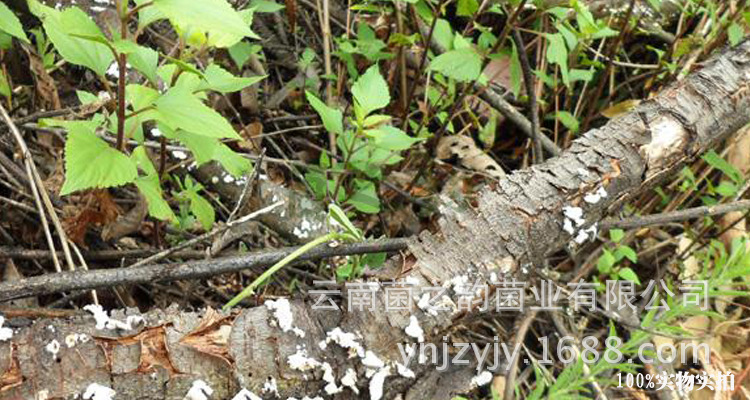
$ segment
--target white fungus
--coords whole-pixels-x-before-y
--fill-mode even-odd
[[[485,370],[472,378],[471,381],[472,386],[476,387],[480,387],[485,385],[491,382],[493,376],[491,372]]]
[[[303,371],[313,369],[320,366],[320,362],[312,358],[307,356],[307,351],[303,348],[298,350],[296,353],[288,357],[287,361],[289,366],[293,369]]]
[[[4,327],[5,317],[0,315],[0,341],[6,341],[12,338],[13,334],[13,330],[12,328]]]
[[[324,349],[327,347],[327,343],[333,342],[344,348],[349,349],[350,358],[356,355],[360,357],[365,357],[365,349],[357,342],[358,337],[354,333],[344,332],[341,328],[337,327],[327,333],[327,337],[320,349]]]
[[[607,197],[607,193],[605,189],[603,187],[599,187],[597,191],[590,193],[589,193],[584,196],[584,201],[591,204],[597,204],[602,198],[606,198]]]
[[[365,357],[361,360],[363,365],[370,368],[383,368],[385,365],[385,363],[371,351],[367,350],[365,354]]]
[[[262,391],[262,393],[264,393],[268,392],[273,394],[277,397],[279,396],[278,387],[275,378],[271,377],[269,377],[264,384]]]
[[[262,398],[256,395],[252,392],[244,388],[243,388],[231,399],[234,400],[262,400]]]
[[[211,396],[214,390],[204,381],[199,379],[194,381],[193,381],[192,385],[188,392],[182,400],[209,400],[209,396]]]
[[[418,319],[413,314],[410,318],[410,323],[405,329],[405,333],[411,337],[416,338],[420,343],[424,341],[424,332],[420,325]]]
[[[100,330],[107,329],[113,330],[115,329],[130,330],[134,329],[134,325],[143,322],[143,317],[134,315],[127,316],[124,322],[113,319],[108,316],[106,311],[104,311],[101,305],[95,304],[90,304],[83,307],[84,310],[91,312],[96,322],[96,329]]]
[[[581,226],[586,222],[583,218],[583,210],[579,207],[565,206],[563,209],[564,216],[576,223],[576,226]]]
[[[331,366],[328,362],[323,362],[320,369],[323,369],[324,374],[322,379],[327,383],[323,390],[329,395],[333,395],[343,391],[343,387],[338,387],[335,382],[335,377],[333,373],[333,370]]]
[[[97,383],[91,383],[86,389],[83,395],[83,399],[90,400],[113,400],[116,393],[114,390],[106,386],[101,385]]]
[[[88,337],[86,334],[82,334],[72,333],[74,334],[70,334],[65,337],[65,342],[67,347],[70,348],[74,347],[76,344],[80,343],[84,343],[88,341]]]
[[[57,358],[57,355],[60,350],[60,343],[56,340],[54,339],[48,343],[45,347],[45,350],[53,355],[53,357]]]
[[[305,337],[305,332],[297,327],[293,326],[293,315],[289,300],[281,298],[275,301],[273,300],[268,300],[263,304],[270,310],[274,311],[274,316],[279,327],[285,332],[291,331],[295,333],[298,337],[303,338]]]
[[[411,379],[415,378],[415,373],[410,369],[404,365],[398,362],[395,362],[397,369],[398,374],[406,378],[411,378]]]
[[[373,375],[369,383],[369,387],[370,397],[371,400],[378,400],[382,398],[383,394],[383,389],[385,378],[390,375],[390,367],[381,368],[374,376]]]
[[[173,150],[172,153],[173,156],[178,159],[183,160],[187,159],[188,155],[184,151],[178,150]]]
[[[348,387],[357,394],[359,393],[359,389],[357,387],[357,375],[355,370],[351,368],[348,368],[344,375],[341,379],[342,386]]]
[[[151,135],[156,138],[160,137],[162,136],[162,132],[157,128],[152,128],[150,131]]]

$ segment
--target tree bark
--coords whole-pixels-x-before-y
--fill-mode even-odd
[[[214,391],[211,399],[231,398],[243,387],[259,395],[270,377],[276,380],[280,397],[325,397],[324,366],[302,371],[291,368],[288,358],[304,349],[317,363],[329,362],[338,387],[349,368],[356,372],[359,396],[347,387],[336,398],[367,398],[370,384],[387,373],[383,398],[447,398],[470,387],[471,369],[455,369],[447,375],[436,374],[433,366],[409,366],[416,374],[415,378],[400,377],[394,362],[402,360],[396,344],[416,341],[404,332],[414,314],[424,331],[426,342],[440,343],[451,327],[471,314],[449,310],[430,315],[416,307],[414,311],[384,311],[384,290],[376,292],[374,310],[357,312],[312,310],[315,298],[292,300],[293,325],[305,333],[302,338],[290,330],[282,333],[271,310],[264,306],[241,310],[228,316],[211,311],[189,312],[172,308],[144,313],[145,325],[117,331],[96,328],[90,315],[64,319],[12,319],[4,323],[16,327],[12,339],[0,343],[1,399],[38,398],[46,391],[46,398],[69,397],[80,394],[94,381],[117,391],[116,399],[182,399],[196,378],[206,381]],[[463,208],[448,202],[441,209],[440,232],[423,232],[409,244],[412,257],[391,259],[383,275],[393,278],[414,277],[420,286],[451,285],[458,277],[490,284],[490,275],[524,280],[524,272],[543,264],[546,255],[558,250],[617,207],[674,174],[680,167],[750,121],[748,94],[750,90],[750,42],[745,42],[705,63],[704,67],[629,113],[585,134],[560,156],[512,174],[481,194],[475,207]],[[360,334],[359,344],[385,362],[389,369],[375,368],[370,376],[360,357],[331,342],[324,351],[319,345],[335,327]],[[581,219],[566,217],[564,207],[580,207]],[[46,348],[54,339],[60,343],[59,353],[51,352]],[[70,341],[73,333],[86,335],[87,341]],[[120,311],[114,319],[125,320]],[[274,398],[266,391],[264,398]]]

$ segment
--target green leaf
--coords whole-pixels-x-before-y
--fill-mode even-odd
[[[221,143],[217,148],[214,155],[214,159],[220,163],[224,168],[228,172],[236,178],[243,176],[250,170],[250,161],[240,154],[233,151],[227,146]]]
[[[176,221],[177,218],[168,203],[164,200],[159,182],[158,176],[154,174],[137,178],[135,183],[141,193],[146,199],[148,206],[149,214],[153,217],[161,220],[170,221]]]
[[[744,182],[743,175],[736,167],[729,163],[725,160],[713,150],[710,150],[702,156],[703,160],[705,161],[714,168],[720,170],[737,184],[741,184]]]
[[[515,43],[511,41],[512,47],[510,62],[510,70],[511,90],[515,97],[518,98],[520,94],[521,88],[523,83],[522,76],[522,70],[518,52]]]
[[[179,130],[175,134],[176,139],[183,143],[191,152],[198,167],[214,159],[214,156],[219,145],[220,144],[217,138],[201,135]],[[170,137],[165,133],[169,130],[164,130],[165,136]]]
[[[457,15],[467,17],[471,16],[477,11],[479,6],[477,0],[458,0],[457,11]]]
[[[215,64],[211,64],[206,69],[204,73],[205,80],[201,81],[196,90],[211,90],[223,93],[227,93],[239,91],[264,79],[267,76],[237,77],[219,66]]]
[[[103,140],[97,137],[93,129],[82,124],[80,125],[71,125],[65,147],[65,181],[59,195],[66,195],[79,190],[94,188],[100,188],[120,186],[134,181],[137,176],[136,164],[123,153],[113,148]]]
[[[731,46],[735,46],[739,44],[742,40],[744,36],[744,30],[740,24],[734,22],[727,28],[728,39]]]
[[[597,263],[597,268],[600,273],[605,274],[609,274],[616,262],[614,255],[610,251],[605,249],[599,259]]]
[[[390,95],[388,86],[386,82],[380,74],[378,65],[373,65],[356,81],[352,87],[351,91],[355,101],[366,115],[373,111],[387,106],[390,101]]]
[[[106,39],[96,24],[80,9],[76,7],[68,8],[61,12],[41,4],[35,0],[29,0],[30,11],[42,20],[45,31],[57,50],[64,59],[70,63],[87,67],[93,70],[96,74],[103,76],[114,60],[111,50],[105,45],[96,41],[92,41],[92,38],[102,38]],[[85,39],[80,36],[89,37]]]
[[[328,211],[328,217],[334,221],[342,227],[345,232],[351,235],[360,240],[363,239],[362,232],[354,226],[350,219],[346,215],[346,214],[340,207],[333,203],[330,203]]]
[[[286,7],[277,3],[273,1],[265,0],[252,0],[249,5],[249,8],[253,8],[255,12],[267,13],[271,13],[279,11]]]
[[[727,181],[722,181],[719,185],[714,188],[714,191],[718,194],[725,197],[731,197],[738,193],[739,188],[734,183]]]
[[[634,282],[640,285],[641,283],[637,274],[630,268],[626,267],[618,271],[618,276],[623,279],[626,280]]]
[[[154,102],[160,121],[174,130],[179,129],[210,137],[221,138],[241,139],[229,123],[218,113],[205,105],[194,95],[190,91],[180,87],[173,87]]]
[[[90,104],[99,101],[99,100],[98,96],[92,93],[86,91],[80,90],[76,90],[76,94],[78,99],[82,105]]]
[[[397,151],[409,149],[414,144],[422,140],[421,138],[415,138],[411,137],[401,130],[392,126],[385,125],[375,129],[369,130],[364,133],[368,136],[372,138],[375,146],[388,150]]]
[[[351,205],[361,212],[371,214],[377,214],[380,210],[380,202],[373,182],[355,179],[354,183],[357,188],[355,193],[348,199],[346,203]]]
[[[555,113],[555,117],[568,129],[573,133],[577,133],[579,130],[579,122],[577,118],[570,112],[561,110]]]
[[[453,31],[449,22],[443,19],[438,19],[435,26],[433,37],[440,46],[447,51],[452,49],[454,38]]]
[[[615,243],[619,243],[624,237],[624,231],[621,229],[613,229],[609,231],[610,239]]]
[[[245,41],[241,41],[228,48],[230,56],[236,65],[238,69],[242,70],[242,68],[252,55],[257,54],[263,48],[257,45],[251,44]]]
[[[546,54],[546,57],[549,63],[556,64],[560,67],[563,82],[566,86],[570,84],[568,69],[568,52],[564,38],[559,32],[555,34],[545,34],[545,36],[549,42]]]
[[[157,9],[180,27],[184,28],[188,26],[208,32],[209,43],[219,47],[230,47],[246,36],[255,36],[241,15],[233,9],[226,0],[154,0],[154,4]]]
[[[620,246],[615,250],[614,255],[617,261],[619,261],[626,258],[635,264],[637,261],[637,254],[631,247],[627,246]]]
[[[157,171],[148,155],[146,148],[143,146],[139,146],[131,153],[131,159],[136,163],[137,167],[141,169],[146,175],[157,175]]]
[[[168,18],[164,14],[151,4],[151,5],[142,7],[138,13],[138,28],[144,28],[148,25],[158,20],[164,19]],[[151,0],[134,0],[137,6],[142,6],[147,3],[151,2]]]
[[[19,19],[16,16],[5,3],[0,3],[0,30],[29,44],[30,42],[25,33]]]
[[[157,52],[150,48],[142,46],[137,46],[134,50],[129,53],[128,62],[137,70],[143,74],[151,83],[156,84],[158,80],[157,70],[158,66],[158,52]]]
[[[476,80],[480,76],[482,64],[482,60],[480,55],[470,48],[460,48],[462,49],[451,50],[440,55],[433,60],[430,65],[430,69],[438,72],[450,78],[464,82]]]
[[[307,100],[320,116],[326,130],[333,133],[339,134],[343,134],[343,116],[340,110],[329,107],[314,95],[313,93],[306,91]]]
[[[209,231],[213,225],[215,218],[215,212],[209,201],[192,190],[188,195],[190,202],[190,210],[196,217],[201,224],[204,230]]]

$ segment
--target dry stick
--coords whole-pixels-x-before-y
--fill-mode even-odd
[[[83,256],[86,260],[93,261],[103,261],[127,259],[140,258],[150,256],[160,251],[159,249],[130,249],[128,250],[110,250],[88,251],[81,252]],[[0,259],[7,258],[18,260],[43,260],[53,258],[53,253],[48,250],[34,250],[10,247],[0,247]],[[204,252],[197,250],[187,250],[175,252],[171,255],[174,257],[188,259],[199,259],[205,257]],[[58,250],[57,257],[63,257],[63,253]]]
[[[523,77],[529,101],[530,114],[531,118],[531,135],[534,145],[535,162],[539,163],[544,161],[544,157],[542,149],[540,124],[539,117],[539,109],[535,91],[534,89],[535,81],[529,60],[522,37],[517,29],[513,27],[513,39],[516,45],[522,70]]]
[[[750,209],[750,200],[741,200],[736,202],[711,206],[703,206],[676,211],[640,217],[635,217],[622,220],[607,220],[600,223],[599,227],[603,230],[614,228],[630,229],[681,221],[700,217],[713,216],[727,213],[735,211]]]
[[[265,251],[239,256],[170,264],[156,264],[140,265],[134,268],[130,267],[47,274],[16,281],[0,282],[0,302],[21,298],[62,292],[116,286],[114,285],[165,282],[179,280],[204,278],[220,274],[273,265],[296,250],[297,246],[278,250]],[[409,238],[398,238],[331,247],[326,244],[315,248],[296,259],[295,263],[339,256],[386,252],[391,253],[406,249]]]
[[[67,243],[67,237],[57,217],[56,213],[37,171],[30,152],[20,132],[3,106],[0,104],[0,112],[21,150],[28,179],[42,222],[43,227],[50,251],[54,252],[53,261],[57,272],[61,271],[60,261],[57,257],[54,244],[44,208],[45,205],[52,220],[61,242],[64,254],[70,270],[74,270],[75,267],[70,250]]]
[[[329,0],[322,0],[322,16],[321,13],[320,8],[318,9],[321,23],[321,27],[323,39],[324,61],[325,74],[329,78],[332,76],[331,54],[331,36],[330,23]],[[329,131],[329,145],[331,153],[335,156],[337,155],[336,133]],[[333,97],[332,84],[330,79],[326,79],[326,101],[330,106]]]
[[[258,216],[269,212],[276,208],[284,203],[283,201],[279,201],[242,217],[234,221],[226,223],[224,226],[216,228],[211,231],[184,242],[178,245],[165,250],[144,259],[131,265],[127,268],[135,268],[152,263],[156,262],[178,251],[189,247],[202,241],[215,236],[235,226],[248,221]]]
[[[512,349],[519,348],[525,337],[525,336],[538,312],[538,310],[530,310],[521,322],[518,328],[511,347]],[[511,364],[506,374],[506,383],[503,400],[513,400],[515,396],[514,390],[515,386],[515,381],[518,370],[518,360],[511,358]]]

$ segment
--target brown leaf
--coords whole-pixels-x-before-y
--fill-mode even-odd
[[[246,125],[244,129],[241,131],[241,135],[245,140],[240,141],[239,144],[240,147],[247,150],[258,152],[260,151],[263,139],[261,135],[263,134],[263,124],[257,121],[255,121]]]
[[[211,308],[207,308],[205,316],[194,330],[180,340],[180,343],[191,347],[200,352],[217,357],[221,359],[231,366],[233,359],[229,352],[228,341],[234,319],[234,315],[225,316]]]
[[[167,370],[171,376],[182,373],[174,366],[169,356],[169,351],[166,342],[166,329],[163,325],[157,327],[147,328],[136,335],[119,338],[110,338],[96,337],[97,341],[104,347],[108,359],[111,363],[111,355],[115,346],[130,346],[138,344],[140,347],[140,353],[139,364],[135,371],[142,373],[148,373],[153,372],[155,366],[160,366]]]
[[[115,240],[139,231],[142,223],[148,214],[148,205],[144,196],[139,193],[138,200],[134,207],[125,214],[120,216],[114,221],[104,226],[101,235],[102,239],[106,241]]]
[[[53,78],[49,75],[44,67],[43,62],[37,54],[31,51],[25,46],[23,47],[29,58],[29,66],[33,74],[36,83],[35,87],[38,94],[42,100],[43,108],[55,110],[62,108],[57,89],[57,85]]]
[[[0,376],[0,393],[7,391],[23,383],[23,376],[19,366],[19,362],[16,354],[15,345],[11,343],[10,352],[11,352],[10,359],[10,364],[6,370]]]
[[[89,228],[93,226],[100,227],[111,223],[116,220],[120,213],[119,208],[106,190],[95,190],[87,193],[82,197],[81,202],[84,203],[83,208],[79,205],[76,209],[76,215],[65,219],[63,223],[66,232],[73,241],[80,246],[87,247],[85,243],[85,236]]]

